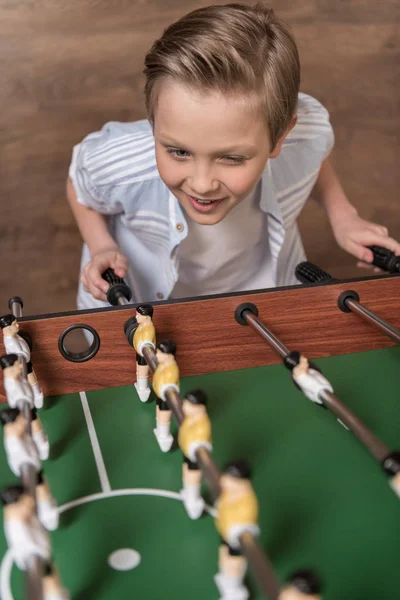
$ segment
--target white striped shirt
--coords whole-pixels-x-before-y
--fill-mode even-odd
[[[99,131],[89,135],[74,148],[69,174],[79,203],[108,216],[110,232],[129,261],[129,268],[126,279],[133,292],[133,302],[151,302],[169,298],[178,278],[176,249],[187,235],[188,227],[180,204],[161,179],[156,165],[153,133],[149,121],[142,120],[131,123],[109,122]],[[295,266],[305,258],[304,251],[296,221],[315,183],[322,163],[332,149],[334,138],[327,111],[319,102],[310,96],[300,92],[297,111],[298,121],[285,140],[280,155],[268,161],[260,180],[260,207],[267,215],[267,232],[269,240],[272,280],[276,286],[292,285],[298,283],[294,275]],[[80,283],[78,291],[78,309],[109,306],[93,298]],[[80,269],[90,260],[88,247],[84,244]]]

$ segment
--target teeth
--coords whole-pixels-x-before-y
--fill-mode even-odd
[[[214,201],[208,201],[204,200],[196,199],[198,203],[199,202],[201,204],[210,204]]]

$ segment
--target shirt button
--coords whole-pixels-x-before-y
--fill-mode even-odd
[[[176,228],[176,229],[178,232],[182,232],[184,229],[184,225],[181,223],[177,223]]]
[[[160,292],[157,292],[156,294],[157,298],[161,300],[164,299],[164,294]]]

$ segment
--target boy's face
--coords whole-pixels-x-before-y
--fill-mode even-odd
[[[249,102],[244,96],[226,97],[219,92],[199,93],[175,82],[164,82],[159,89],[154,121],[154,131],[157,165],[161,178],[178,200],[192,220],[200,224],[211,225],[218,223],[241,201],[248,195],[258,182],[269,158],[278,156],[285,135],[272,153],[267,128],[260,116],[250,109]],[[209,204],[203,202],[212,200]]]

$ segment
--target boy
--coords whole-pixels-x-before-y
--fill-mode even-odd
[[[372,254],[367,245],[381,245],[400,255],[400,245],[388,235],[387,228],[362,220],[347,198],[328,159],[334,141],[327,111],[317,100],[299,92],[300,68],[297,48],[289,28],[261,3],[254,7],[234,4],[200,8],[171,25],[153,45],[145,60],[147,121],[131,123],[109,123],[99,132],[90,135],[74,149],[67,187],[68,198],[84,240],[78,301],[79,309],[105,306],[108,285],[100,275],[109,266],[131,286],[134,303],[295,284],[294,269],[305,258],[296,220],[312,190],[326,211],[338,244],[364,262],[372,262]]]

